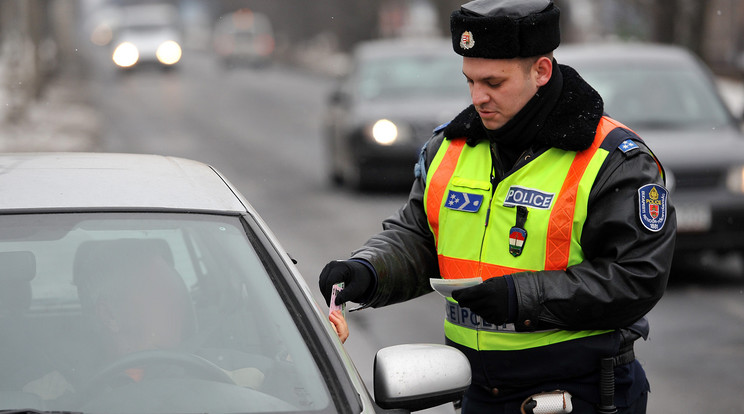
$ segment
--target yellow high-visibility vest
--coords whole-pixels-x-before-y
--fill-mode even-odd
[[[600,121],[593,143],[588,149],[577,152],[551,148],[504,178],[493,189],[490,178],[492,161],[489,141],[481,141],[474,147],[466,146],[464,138],[444,139],[428,170],[424,200],[429,226],[435,238],[441,276],[446,279],[479,277],[486,279],[524,271],[563,270],[584,260],[584,254],[580,243],[583,225],[586,219],[589,194],[599,170],[610,152],[600,147],[609,132],[624,125],[604,116]],[[445,334],[451,341],[475,350],[523,350],[611,332],[607,330],[568,331],[555,329],[534,332],[516,332],[512,324],[494,327],[448,298]],[[517,210],[528,213],[521,224]],[[524,239],[519,229],[527,233]]]

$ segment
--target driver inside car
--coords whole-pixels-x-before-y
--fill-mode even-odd
[[[172,252],[163,240],[118,239],[83,243],[77,253],[74,266],[75,276],[83,317],[93,321],[93,329],[100,344],[100,356],[90,374],[98,372],[104,367],[114,368],[110,385],[138,382],[149,377],[174,374],[174,368],[185,367],[177,362],[156,362],[157,358],[143,359],[141,367],[135,361],[129,364],[111,365],[129,356],[146,351],[177,351],[196,330],[196,319],[187,286],[172,264]],[[77,385],[75,381],[55,370],[26,385],[24,391],[35,394],[44,399],[53,399],[80,391],[84,384]],[[228,381],[254,388],[263,381],[263,374],[253,367],[229,371],[214,366]],[[99,353],[93,352],[92,359]],[[176,352],[167,355],[180,355]]]

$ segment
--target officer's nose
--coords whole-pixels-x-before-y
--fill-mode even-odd
[[[478,83],[473,83],[470,88],[471,99],[474,105],[478,106],[487,102],[491,99],[490,98],[486,91],[484,87],[477,84]]]

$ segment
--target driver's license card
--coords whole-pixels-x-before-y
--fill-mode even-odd
[[[332,288],[330,303],[330,311],[328,312],[332,312],[335,310],[340,310],[345,317],[346,302],[340,305],[335,305],[335,301],[337,294],[343,290],[344,286],[344,282],[340,282],[333,285]]]

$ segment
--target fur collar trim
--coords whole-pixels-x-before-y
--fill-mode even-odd
[[[573,68],[565,65],[557,65],[563,76],[563,87],[559,98],[553,110],[548,116],[542,129],[538,133],[533,146],[547,146],[570,151],[578,151],[586,149],[592,144],[598,124],[603,114],[603,102],[601,96],[587,83],[580,76]],[[444,136],[448,139],[466,137],[470,143],[488,139],[478,114],[472,104],[450,122],[444,129]]]

